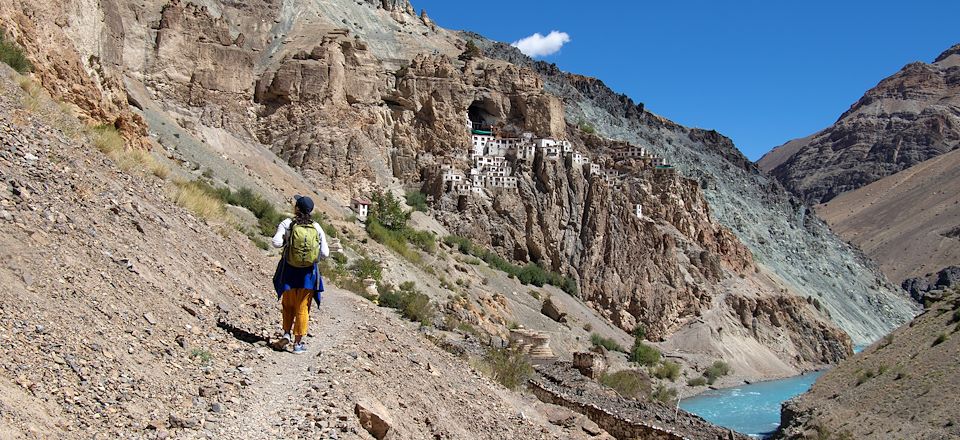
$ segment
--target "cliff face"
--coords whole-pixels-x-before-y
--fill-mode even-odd
[[[931,64],[918,62],[908,65],[870,90],[831,126],[809,137],[793,141],[776,148],[758,161],[759,167],[775,177],[808,204],[827,202],[842,193],[853,190],[939,155],[956,149],[960,144],[960,46],[955,46],[942,54]]]
[[[776,180],[765,175],[736,149],[730,140],[714,131],[686,128],[650,112],[624,95],[615,93],[598,80],[566,73],[547,63],[533,61],[507,45],[490,42],[475,34],[467,36],[479,41],[488,55],[534,69],[544,80],[544,88],[564,101],[567,121],[589,120],[600,134],[646,147],[665,157],[683,175],[698,183],[716,221],[731,231],[751,252],[757,264],[773,273],[779,287],[809,300],[817,299],[835,322],[859,344],[873,341],[913,315],[917,309],[898,288],[884,279],[875,266],[855,249],[836,237],[801,201],[792,196]]]
[[[123,31],[95,46],[86,37],[101,25],[44,25],[79,48],[76,53],[123,54],[101,74],[89,63],[77,68],[90,81],[114,77],[115,93],[137,106],[135,89],[159,103],[177,124],[220,149],[232,146],[215,142],[224,133],[245,144],[270,148],[318,187],[333,194],[358,195],[377,185],[423,187],[438,197],[437,216],[454,231],[469,236],[517,262],[536,262],[579,280],[583,298],[625,331],[643,323],[653,338],[669,338],[682,328],[699,325],[712,334],[710,349],[723,355],[724,338],[737,338],[771,354],[784,338],[792,342],[773,357],[797,368],[837,360],[849,353],[850,341],[827,321],[827,313],[858,342],[873,339],[912,313],[910,306],[776,185],[766,180],[720,134],[682,127],[651,114],[592,79],[569,75],[518,57],[513,63],[482,57],[456,62],[463,49],[463,39],[413,14],[407,2],[328,2],[239,4],[210,2],[206,7],[175,0],[127,4],[113,12],[93,7],[90,13],[115,16]],[[518,193],[502,192],[461,206],[430,187],[442,162],[466,168],[469,133],[465,121],[471,110],[500,123],[506,129],[571,140],[593,160],[628,175],[614,185],[569,164],[539,160],[518,168]],[[610,158],[611,141],[579,132],[564,121],[593,121],[600,134],[650,148],[678,166],[679,173],[623,164],[615,166]],[[78,5],[67,1],[39,11],[34,19],[53,16]],[[19,4],[5,1],[3,23],[14,23]],[[806,298],[820,296],[825,311],[818,311]],[[50,79],[51,88],[70,77]],[[28,47],[34,57],[45,52]],[[501,56],[496,46],[488,54]],[[634,214],[639,203],[644,215]]]

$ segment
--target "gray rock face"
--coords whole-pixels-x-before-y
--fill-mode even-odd
[[[760,167],[774,176],[808,204],[825,203],[841,193],[858,188],[936,156],[960,148],[960,44],[945,52],[932,64],[917,62],[908,65],[870,90],[830,127],[809,137],[792,141],[771,151],[757,163]]]
[[[568,121],[586,120],[591,122],[602,135],[643,146],[665,157],[681,174],[698,182],[714,218],[733,232],[749,249],[757,263],[773,271],[788,288],[801,296],[817,298],[836,323],[852,337],[855,345],[873,341],[913,316],[918,310],[916,304],[882,276],[874,265],[858,251],[837,238],[802,202],[789,194],[778,181],[765,175],[736,149],[730,140],[715,132],[686,128],[654,114],[624,95],[615,93],[598,80],[560,72],[555,65],[531,60],[505,44],[491,42],[475,34],[467,34],[490,56],[533,68],[543,77],[545,89],[561,97],[564,102]]]
[[[960,286],[960,267],[954,266],[950,266],[945,268],[934,274],[930,274],[925,277],[915,277],[904,280],[902,284],[902,288],[907,291],[914,300],[921,304],[925,304],[930,300],[939,300],[947,290]]]

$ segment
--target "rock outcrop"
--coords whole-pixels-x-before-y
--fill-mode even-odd
[[[804,297],[816,297],[834,321],[859,344],[872,341],[889,331],[895,324],[906,322],[918,309],[897,287],[885,280],[876,268],[854,248],[840,240],[800,201],[793,197],[775,180],[766,176],[737,150],[729,139],[715,132],[685,128],[654,114],[625,96],[614,92],[597,80],[563,72],[551,64],[533,61],[507,45],[488,41],[478,35],[469,33],[464,36],[476,40],[488,55],[534,69],[544,79],[544,88],[564,100],[566,120],[589,120],[598,133],[649,148],[666,158],[684,176],[696,182],[715,222],[727,228],[748,249],[757,265],[774,273],[784,289]]]
[[[760,168],[774,176],[809,205],[826,202],[842,193],[856,189],[936,156],[960,147],[960,54],[957,45],[944,52],[931,64],[919,62],[908,65],[870,90],[831,126],[811,136],[793,141],[776,148],[758,161]]]

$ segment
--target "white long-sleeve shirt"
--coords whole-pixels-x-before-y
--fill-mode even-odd
[[[275,234],[272,240],[272,246],[275,248],[281,248],[284,246],[285,238],[289,232],[293,221],[289,218],[282,221],[278,226]],[[330,252],[324,231],[318,223],[314,222],[313,225],[318,232],[320,240],[319,258],[322,259],[329,257]]]

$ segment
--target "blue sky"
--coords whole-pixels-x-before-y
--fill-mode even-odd
[[[685,125],[715,129],[731,138],[748,157],[755,160],[771,148],[791,139],[805,136],[828,126],[869,88],[912,61],[932,62],[937,55],[960,40],[956,18],[960,16],[960,2],[920,0],[909,1],[717,1],[558,1],[490,0],[470,2],[443,0],[413,0],[414,7],[425,10],[443,28],[472,30],[498,41],[513,42],[536,33],[547,35],[554,30],[567,33],[571,39],[556,53],[539,58],[556,64],[564,70],[600,78],[615,90],[646,104],[648,109]]]

